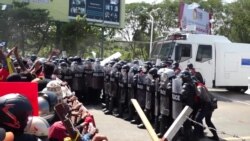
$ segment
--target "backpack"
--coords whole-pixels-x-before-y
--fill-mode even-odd
[[[201,105],[204,101],[212,110],[213,110],[218,108],[217,101],[218,101],[217,98],[216,98],[209,92],[205,86],[201,83],[201,89],[198,90],[198,85],[196,88],[196,93],[198,98],[199,96],[199,101]]]

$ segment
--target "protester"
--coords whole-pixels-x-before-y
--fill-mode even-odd
[[[0,97],[0,109],[1,107],[0,114],[0,128],[4,128],[7,132],[12,132],[14,135],[14,141],[22,141],[26,140],[33,141],[37,141],[38,139],[36,136],[27,134],[24,133],[24,130],[27,125],[28,117],[31,116],[32,116],[32,108],[31,104],[28,99],[20,94],[14,93],[10,93]],[[14,118],[14,122],[13,120]]]

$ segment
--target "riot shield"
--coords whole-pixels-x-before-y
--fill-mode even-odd
[[[95,89],[103,89],[104,85],[104,70],[102,66],[101,67],[100,62],[95,62],[93,66],[93,70],[92,83],[92,88]]]
[[[178,77],[178,78],[173,79],[172,82],[172,115],[173,119],[176,119],[181,112],[183,108],[182,97],[181,90],[182,92],[182,82],[181,78]]]

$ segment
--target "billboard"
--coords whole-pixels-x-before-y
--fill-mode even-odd
[[[110,26],[108,25],[119,26],[121,22],[120,16],[121,18],[121,5],[122,0],[69,0],[69,18],[71,19],[75,19],[78,15],[82,16],[86,15],[87,21],[98,24],[99,25],[103,25]]]
[[[180,27],[183,31],[184,30],[188,28],[192,27],[192,31],[193,29],[196,33],[207,34],[211,34],[211,23],[210,25],[211,14],[199,8],[198,9],[198,5],[191,4],[191,5],[186,4],[182,2],[181,4],[180,2],[179,13],[179,29]]]
[[[90,23],[101,26],[110,27],[123,28],[125,24],[124,22],[125,16],[125,0],[16,0],[14,1],[25,2],[29,2],[29,7],[31,8],[38,9],[36,8],[43,9],[48,9],[53,20],[67,22],[73,19],[76,19],[77,16],[86,16],[87,20]],[[6,4],[11,4],[13,0],[1,0],[1,3]]]

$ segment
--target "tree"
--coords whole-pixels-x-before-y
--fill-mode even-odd
[[[81,57],[86,56],[90,56],[92,51],[99,52],[101,52],[99,50],[101,46],[101,34],[102,32],[100,27],[93,25],[88,24],[88,23],[84,17],[80,19],[68,22],[69,23],[62,23],[62,25],[60,29],[62,34],[61,35],[61,49],[67,51],[68,55],[73,55],[73,54],[81,56]],[[112,30],[110,30],[107,32],[112,33]],[[101,54],[97,54],[98,57]],[[112,36],[112,34],[108,35]]]
[[[13,2],[13,8],[9,10],[1,12],[1,17],[2,15],[1,25],[6,25],[8,25],[4,27],[2,26],[0,30],[4,31],[4,38],[9,41],[10,44],[18,44],[18,46],[22,49],[23,55],[24,57],[25,53],[25,50],[28,50],[34,53],[38,53],[40,49],[48,44],[51,37],[49,36],[49,32],[51,24],[50,20],[49,13],[47,10],[37,9],[31,9],[27,8],[28,3],[23,3]]]
[[[229,30],[230,31],[229,36],[233,41],[246,43],[250,43],[250,14],[249,16],[250,10],[250,1],[248,0],[239,0],[235,2],[230,4],[229,5],[229,16],[231,17],[230,21]]]

